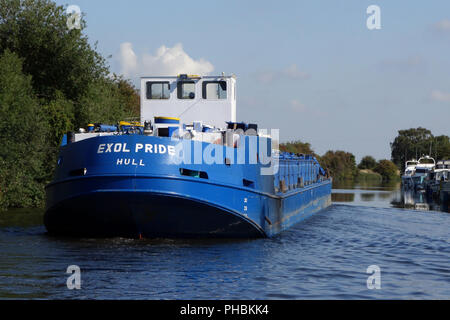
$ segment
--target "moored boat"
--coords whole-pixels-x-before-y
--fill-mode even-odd
[[[450,181],[446,181],[441,184],[440,196],[441,210],[443,211],[450,212]]]
[[[404,173],[401,178],[402,180],[402,185],[404,189],[411,189],[415,186],[413,182],[412,177],[415,171],[415,169],[418,163],[415,159],[413,159],[405,162],[405,169]]]
[[[433,196],[439,198],[440,191],[444,182],[450,180],[450,160],[442,160],[437,162],[435,168],[429,173],[427,178],[425,181],[427,192],[430,196]]]
[[[424,156],[420,158],[419,159],[416,166],[415,167],[414,172],[411,176],[411,181],[413,188],[417,191],[425,191],[425,185],[426,177],[427,179],[429,173],[433,171],[435,167],[435,161],[432,157],[428,156]]]

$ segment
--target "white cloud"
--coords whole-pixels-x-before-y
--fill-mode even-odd
[[[435,101],[444,102],[450,102],[450,93],[444,92],[437,90],[433,90],[431,93],[431,99]]]
[[[256,73],[257,80],[263,83],[269,83],[275,80],[295,80],[306,79],[310,78],[310,74],[299,70],[298,66],[295,63],[283,69],[277,71],[271,70],[273,71],[264,71]]]
[[[118,60],[121,68],[120,72],[126,77],[130,77],[134,74],[137,69],[138,64],[138,60],[137,57],[132,48],[132,44],[127,42],[126,43],[122,43],[120,46],[120,51]]]
[[[121,43],[118,61],[120,65],[121,72],[125,77],[133,79],[142,76],[166,76],[182,74],[193,74],[206,75],[210,73],[214,70],[214,66],[209,62],[201,58],[196,60],[190,57],[184,50],[181,43],[177,44],[171,48],[164,45],[157,49],[154,55],[145,52],[140,58],[134,52],[131,42]]]
[[[438,31],[442,31],[447,32],[445,31],[450,31],[450,20],[446,19],[440,21],[435,24],[434,25],[434,29]]]

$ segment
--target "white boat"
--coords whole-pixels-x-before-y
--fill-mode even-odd
[[[411,189],[415,186],[413,182],[412,177],[415,171],[418,161],[414,159],[412,160],[406,161],[405,165],[405,169],[404,173],[401,178],[402,178],[402,185],[404,189]]]
[[[425,181],[429,174],[429,173],[433,171],[436,165],[435,161],[432,157],[428,156],[422,156],[418,161],[417,165],[415,166],[415,170],[411,177],[412,182],[415,190],[425,190]]]
[[[426,178],[427,191],[434,195],[434,194],[438,195],[440,191],[442,183],[450,180],[450,160],[442,160],[437,162],[435,167],[432,172],[429,173],[427,179]]]
[[[435,174],[435,180],[441,181],[442,180],[449,180],[450,178],[450,160],[441,160],[443,161],[438,161],[433,171]]]

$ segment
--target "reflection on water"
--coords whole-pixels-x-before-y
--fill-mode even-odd
[[[361,195],[361,199],[364,201],[374,201],[375,199],[375,194],[373,193],[362,193]]]
[[[30,227],[43,225],[42,224],[44,213],[44,209],[34,209],[24,208],[22,209],[11,209],[7,211],[0,211],[0,227],[9,227],[13,226],[18,227]]]
[[[375,181],[365,181],[357,183],[353,181],[333,181],[333,189],[348,189],[355,190],[353,189],[364,190],[372,190],[391,191],[395,191],[400,189],[401,183],[397,181],[388,182],[386,183]]]
[[[335,193],[333,190],[332,197],[332,201],[335,202],[354,202],[355,198],[355,194],[353,193]]]
[[[393,207],[427,211],[431,210],[436,211],[440,211],[449,212],[448,207],[446,209],[443,204],[439,203],[439,200],[431,197],[424,192],[418,192],[410,190],[402,191],[399,196],[391,201]]]
[[[385,184],[381,183],[373,183],[369,182],[362,184],[351,182],[333,182],[332,201],[336,203],[344,203],[348,204],[387,208],[391,207],[427,211],[431,210],[449,212],[448,205],[441,204],[438,198],[434,198],[424,192],[417,192],[409,190],[403,191],[399,182]]]

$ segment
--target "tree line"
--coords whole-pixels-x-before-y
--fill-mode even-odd
[[[313,150],[310,144],[300,141],[294,141],[280,144],[280,150],[286,152],[309,154],[314,154],[323,167],[328,169],[332,177],[336,180],[354,180],[362,177],[367,178],[374,174],[378,174],[383,181],[391,181],[397,179],[404,169],[404,165],[407,160],[416,159],[421,156],[428,155],[434,157],[436,161],[441,160],[450,160],[450,144],[449,137],[445,135],[434,136],[430,130],[421,127],[404,130],[399,130],[397,136],[390,145],[391,149],[391,160],[383,159],[378,161],[373,157],[369,155],[362,158],[359,164],[356,163],[355,157],[352,153],[340,150],[336,151],[328,151],[322,156],[316,154]]]
[[[368,172],[373,175],[375,173],[381,180],[386,181],[395,180],[399,176],[397,167],[392,161],[385,159],[377,161],[371,156],[364,156],[358,165],[355,156],[350,152],[339,150],[334,151],[330,150],[321,156],[315,153],[312,149],[310,144],[299,141],[293,141],[291,142],[280,144],[280,151],[304,154],[312,154],[317,158],[322,167],[327,169],[335,181],[340,181],[344,180],[351,181],[358,179],[362,175],[367,176]]]
[[[434,136],[431,131],[425,128],[420,127],[404,130],[399,130],[398,135],[390,145],[391,147],[391,154],[392,160],[403,172],[406,161],[414,159],[418,160],[421,156],[428,155],[432,157],[437,161],[450,159],[450,143],[449,136],[446,135]]]
[[[128,81],[111,73],[107,61],[97,50],[96,45],[91,45],[83,31],[87,25],[83,18],[81,22],[81,28],[69,30],[67,26],[67,16],[64,8],[49,0],[0,0],[0,208],[17,207],[41,207],[44,201],[44,186],[51,180],[61,139],[64,133],[84,127],[91,122],[101,122],[114,123],[123,119],[137,117],[139,110],[139,94],[135,87]]]

